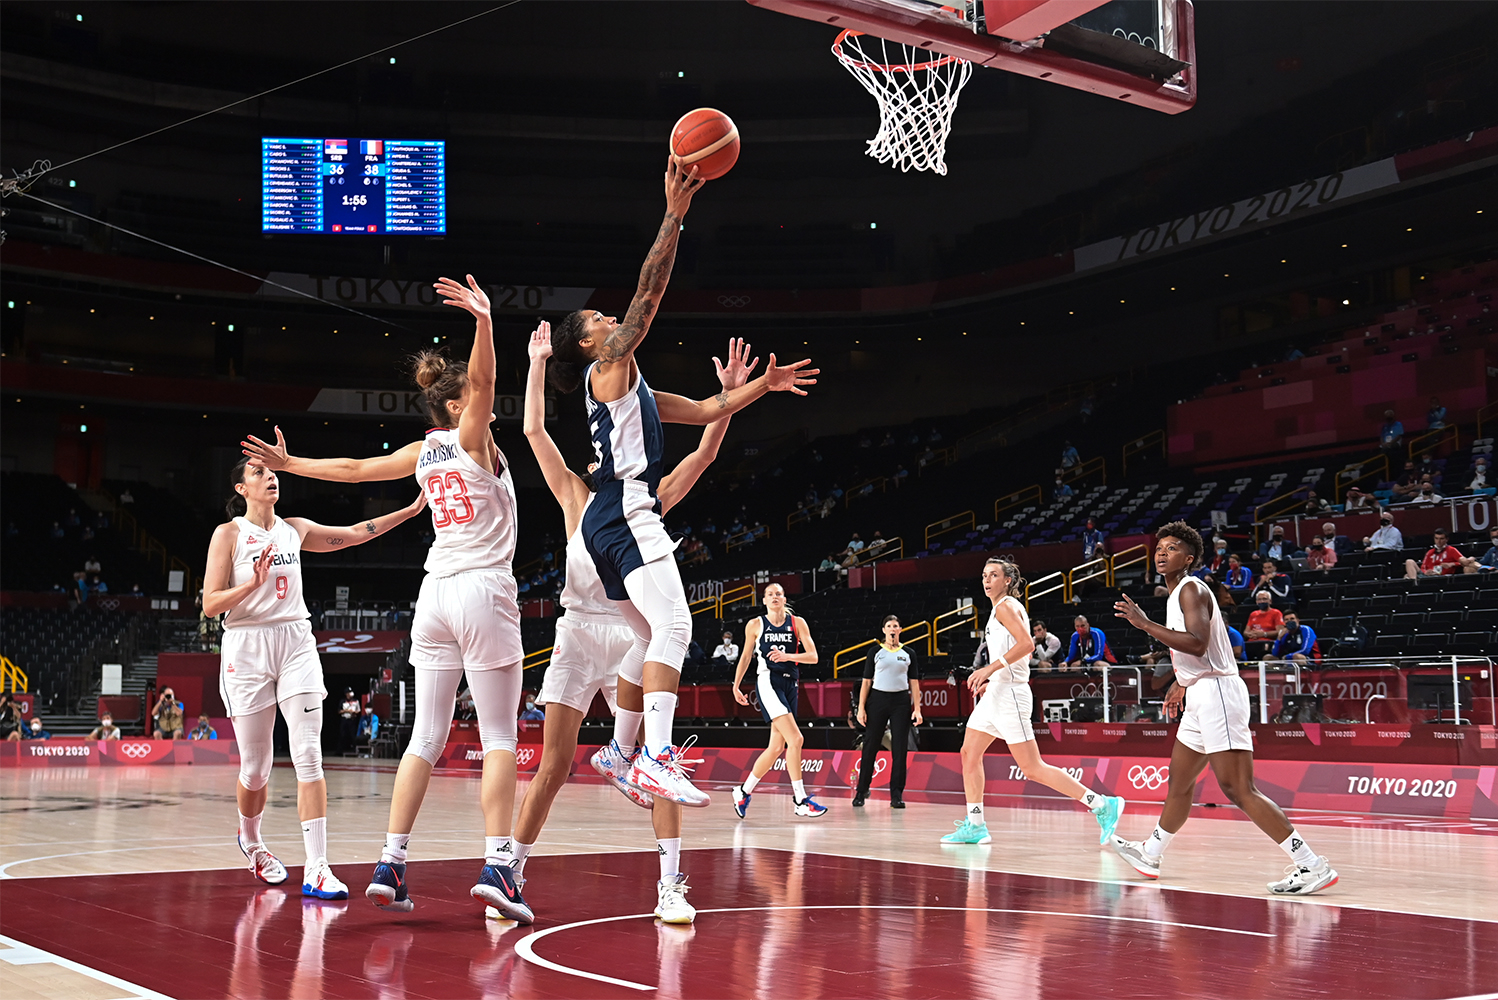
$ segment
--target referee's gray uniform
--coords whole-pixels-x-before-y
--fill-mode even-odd
[[[902,801],[906,778],[906,761],[913,706],[911,700],[910,679],[919,676],[919,667],[908,645],[892,651],[881,642],[867,658],[863,679],[873,681],[865,706],[867,716],[859,777],[854,799],[866,799],[873,778],[876,758],[886,726],[890,729],[892,762],[890,786],[891,802]]]

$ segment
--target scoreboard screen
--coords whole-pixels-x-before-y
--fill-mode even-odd
[[[262,233],[392,234],[446,234],[445,141],[435,140],[333,138],[262,138]]]

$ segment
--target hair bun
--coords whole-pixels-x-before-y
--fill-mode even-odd
[[[441,354],[431,351],[423,351],[417,357],[415,367],[415,380],[417,385],[424,390],[437,382],[442,376],[447,367],[447,359]]]

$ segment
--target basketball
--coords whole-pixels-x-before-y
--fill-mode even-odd
[[[697,166],[701,179],[713,180],[721,177],[731,170],[738,158],[740,146],[739,133],[733,121],[723,112],[710,108],[700,108],[689,112],[680,118],[673,128],[670,143],[671,154],[685,167]]]

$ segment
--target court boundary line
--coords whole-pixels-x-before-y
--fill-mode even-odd
[[[1278,937],[1272,933],[1111,914],[1084,913],[1010,908],[937,906],[894,904],[864,905],[854,903],[829,905],[734,907],[697,910],[697,914],[745,913],[779,911],[865,910],[936,911],[967,913],[977,912],[1045,916],[1138,923],[1267,938]],[[524,960],[556,972],[641,991],[656,991],[660,985],[646,985],[571,968],[535,954],[535,942],[556,933],[603,923],[642,919],[656,919],[652,912],[593,919],[562,924],[526,935],[513,945],[514,952]]]
[[[111,975],[83,964],[5,935],[0,935],[0,942],[8,946],[9,950],[0,952],[0,963],[11,965],[31,965],[54,964],[86,976],[90,979],[123,989],[129,997],[147,1000],[175,1000],[168,996]]]

